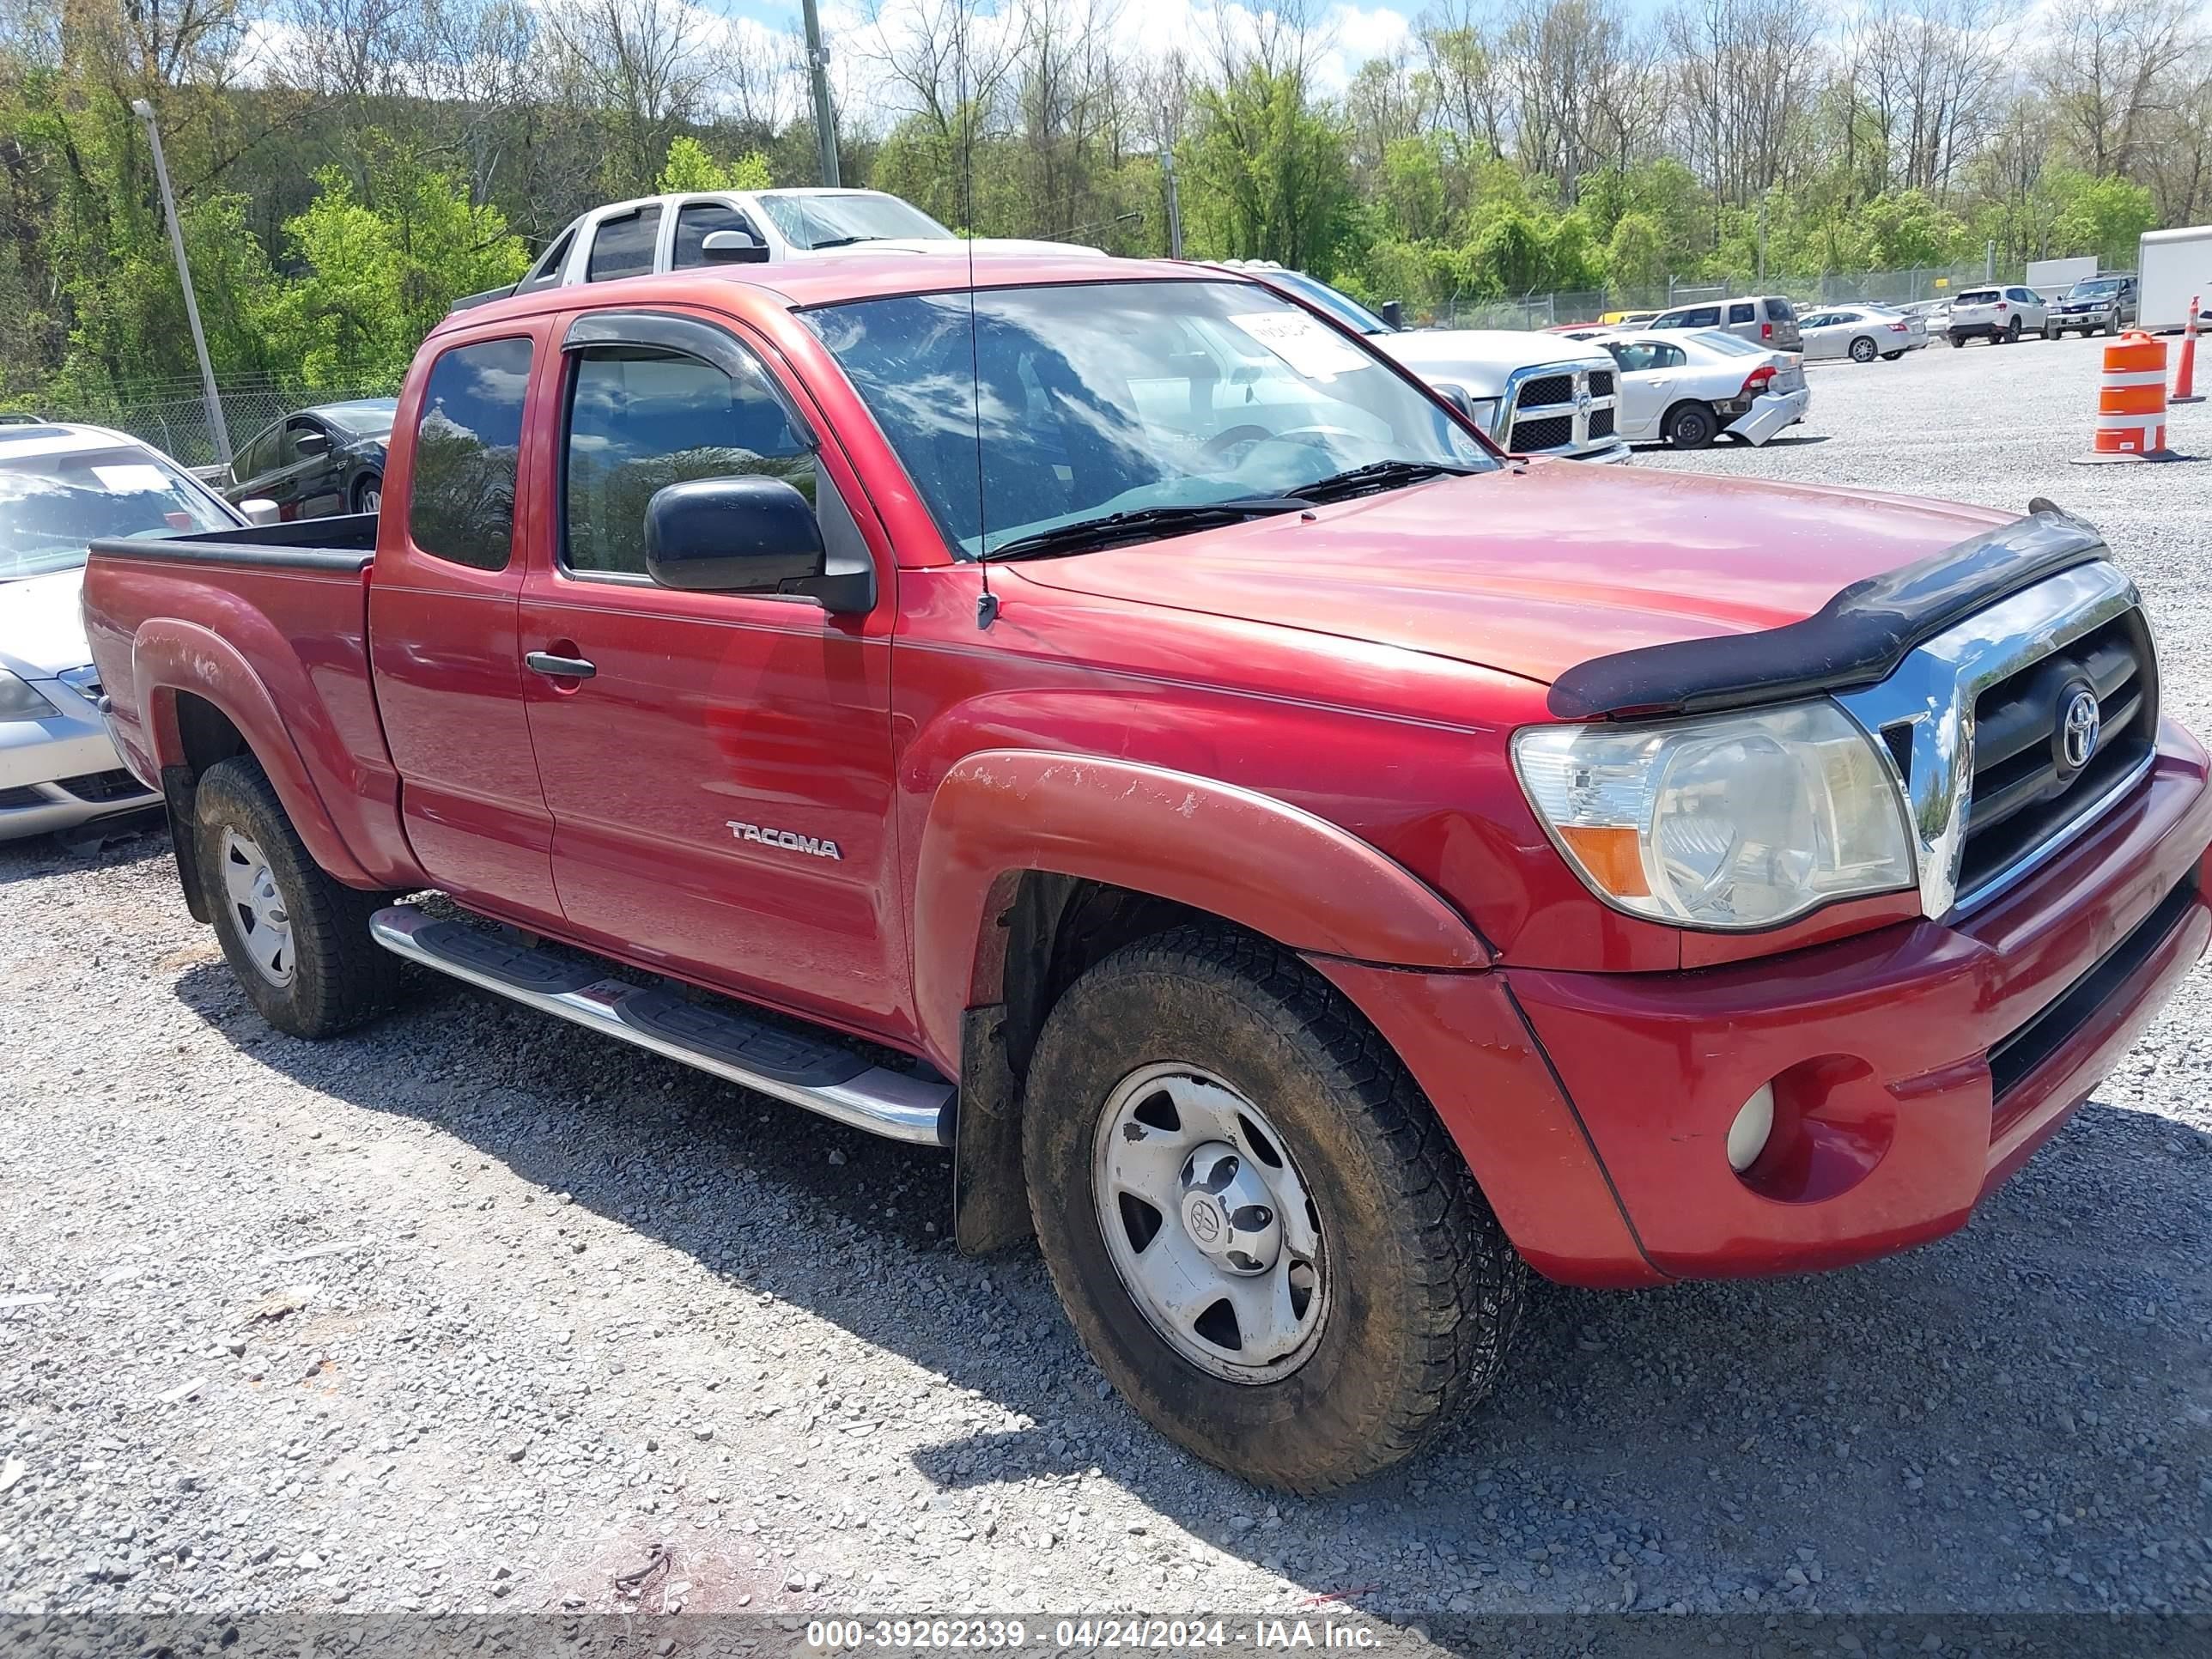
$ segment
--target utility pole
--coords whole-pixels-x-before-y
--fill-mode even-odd
[[[220,463],[227,467],[234,458],[199,317],[185,246],[154,110],[148,100],[132,100],[131,108],[146,125],[191,332],[196,351],[211,435]]]
[[[1985,241],[1984,282],[1993,282],[1995,271],[1995,242],[1993,238]]]
[[[827,74],[828,53],[823,43],[817,0],[801,0],[823,183],[834,188],[841,184],[837,144]]]
[[[1161,159],[1166,196],[1170,258],[1180,260],[1183,256],[1182,228],[1180,214],[1179,198],[1173,152],[1171,147],[1161,149]]]

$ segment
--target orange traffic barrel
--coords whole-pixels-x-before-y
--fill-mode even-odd
[[[2144,331],[2133,331],[2106,343],[2093,451],[2085,461],[2113,461],[2178,459],[2166,451],[2166,349],[2164,342]]]

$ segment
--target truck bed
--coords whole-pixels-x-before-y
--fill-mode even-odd
[[[385,741],[370,677],[367,600],[379,520],[371,514],[161,537],[100,540],[92,543],[83,596],[88,636],[109,703],[111,728],[131,771],[158,787],[165,768],[201,764],[209,740],[193,698],[212,706],[248,738],[289,801],[302,792],[315,804],[295,814],[304,839],[327,869],[365,885],[400,876],[411,862],[397,824],[398,777]]]

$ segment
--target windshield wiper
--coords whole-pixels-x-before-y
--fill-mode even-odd
[[[1469,476],[1487,469],[1478,466],[1437,461],[1418,461],[1393,459],[1374,462],[1340,472],[1299,488],[1301,497],[1316,502],[1346,499],[1352,495],[1398,487],[1439,476]]]
[[[982,562],[1000,562],[1079,552],[1164,533],[1172,534],[1303,509],[1312,504],[1303,496],[1261,497],[1206,503],[1177,504],[1127,510],[1061,525],[1007,542],[979,556]]]
[[[810,252],[846,246],[870,240],[886,240],[883,236],[873,234],[852,234],[815,241],[809,245]]]

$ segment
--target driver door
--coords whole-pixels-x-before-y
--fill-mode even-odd
[[[841,455],[817,447],[812,422],[767,357],[719,322],[667,310],[580,312],[565,319],[558,419],[539,428],[551,477],[553,533],[539,541],[522,591],[520,631],[530,734],[553,824],[553,877],[570,930],[585,941],[771,1005],[850,1022],[859,1010],[893,1030],[906,1000],[905,948],[890,837],[890,558],[859,526],[869,510]],[[644,512],[655,490],[678,481],[745,474],[781,477],[812,500],[830,550],[860,545],[877,565],[881,600],[866,616],[832,616],[813,602],[770,593],[678,591],[657,586],[647,569]]]

